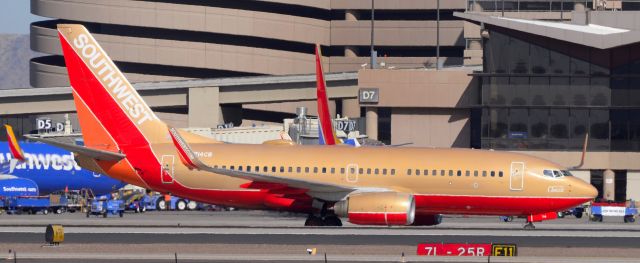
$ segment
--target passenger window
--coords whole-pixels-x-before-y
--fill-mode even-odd
[[[395,175],[395,169],[391,169],[390,171],[390,175]]]
[[[288,167],[288,172],[291,173],[293,172],[293,167]]]
[[[254,169],[255,172],[259,172],[260,171],[260,167],[259,166],[255,166]]]
[[[412,171],[413,170],[409,169],[407,171],[407,175],[411,175]]]
[[[491,177],[495,177],[495,171],[491,171],[490,173]]]
[[[445,176],[445,170],[441,170],[441,176]]]
[[[387,175],[387,169],[385,168],[382,169],[382,174],[385,175]]]
[[[345,173],[345,168],[340,168],[340,173],[343,174]]]
[[[213,168],[216,169],[218,168],[218,165],[214,165]]]
[[[476,170],[474,170],[474,177],[478,177],[478,171]]]
[[[359,174],[364,174],[364,168],[359,168],[358,171],[359,169]]]
[[[367,168],[367,169],[366,171],[369,176],[371,173],[371,168]]]
[[[310,168],[309,167],[305,167],[305,173],[309,173],[310,172]]]
[[[335,174],[335,169],[333,166],[331,169],[330,167],[330,172],[331,174]]]
[[[226,165],[224,165],[223,164],[222,169],[226,169]]]
[[[482,177],[487,177],[487,171],[482,171]]]
[[[301,167],[296,167],[296,169],[297,173],[301,173],[302,170]]]
[[[236,167],[232,165],[231,167],[230,165],[230,170],[236,170],[234,168]]]
[[[453,176],[453,170],[449,170],[448,173],[449,171],[449,176]]]
[[[465,176],[468,177],[470,176],[470,171],[468,170],[465,171]]]
[[[322,167],[322,173],[325,174],[327,170],[326,167]]]
[[[251,172],[251,166],[247,166],[247,172]]]
[[[420,170],[416,169],[415,175],[416,174],[418,177],[420,174]]]
[[[437,175],[437,170],[432,170],[432,175],[435,176]]]
[[[263,167],[263,172],[268,172],[268,167],[266,166]]]
[[[356,172],[356,168],[355,167],[351,167],[349,168],[350,174],[355,174]]]
[[[499,171],[498,175],[499,177],[503,177],[503,171]]]
[[[272,169],[271,169],[274,174],[276,171],[276,167],[274,166],[272,166]]]
[[[314,167],[313,169],[313,173],[318,173],[318,167]]]
[[[461,170],[457,170],[457,176],[461,176],[462,175],[462,171]]]
[[[429,171],[430,170],[426,169],[424,170],[423,171],[423,175],[428,176],[429,175]]]
[[[285,169],[282,165],[279,170],[280,170],[280,173],[282,173],[286,170]]]
[[[374,169],[374,174],[377,175],[379,174],[379,169],[377,168]]]

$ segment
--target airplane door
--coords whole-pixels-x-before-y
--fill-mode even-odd
[[[359,168],[357,164],[348,164],[346,168],[346,176],[345,178],[347,182],[352,183],[356,183],[358,180],[358,168]]]
[[[174,172],[175,156],[173,155],[162,155],[161,160],[161,179],[162,183],[168,184],[173,183],[174,179],[173,180]]]
[[[523,190],[524,182],[524,172],[525,166],[524,162],[513,162],[511,163],[510,174],[510,190],[515,191],[519,191]]]

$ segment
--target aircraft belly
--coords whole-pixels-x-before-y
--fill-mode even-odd
[[[499,215],[526,215],[558,211],[574,207],[587,201],[585,198],[536,197],[485,196],[480,196],[462,195],[458,196],[452,195],[415,195],[417,213],[424,214],[466,214]]]

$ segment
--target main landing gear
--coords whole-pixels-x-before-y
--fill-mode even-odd
[[[524,225],[524,229],[527,230],[534,230],[535,228],[535,224],[534,226],[533,222],[526,222],[528,223]]]
[[[333,211],[328,211],[326,202],[323,202],[321,210],[319,216],[312,213],[308,216],[305,222],[305,226],[342,226],[342,223],[339,217],[334,214]]]

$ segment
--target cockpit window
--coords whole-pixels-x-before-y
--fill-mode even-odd
[[[565,176],[571,176],[571,175],[568,171],[552,170],[543,170],[543,175],[548,177],[555,178],[559,178]]]
[[[564,170],[562,171],[561,171],[564,175],[565,176],[573,176],[569,171],[565,170]]]

